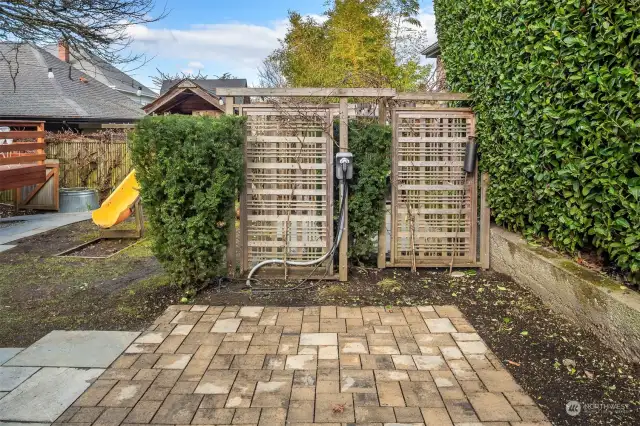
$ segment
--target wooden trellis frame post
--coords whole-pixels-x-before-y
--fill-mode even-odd
[[[465,93],[449,93],[445,92],[425,93],[397,93],[395,89],[387,88],[216,88],[216,95],[226,97],[225,110],[227,114],[234,114],[234,96],[285,97],[293,98],[310,97],[339,98],[340,136],[339,146],[342,153],[348,151],[348,98],[375,98],[379,100],[379,124],[386,124],[387,101],[392,99],[400,101],[421,102],[437,102],[470,100],[470,96]],[[483,178],[482,194],[480,202],[481,208],[481,220],[482,228],[480,232],[481,246],[480,261],[474,259],[468,262],[467,266],[477,266],[488,267],[488,250],[489,244],[488,235],[489,209],[486,203],[486,186]],[[340,243],[338,272],[340,281],[346,281],[348,277],[347,259],[348,243],[348,217],[345,217],[345,222],[343,230],[343,238]],[[381,225],[378,234],[379,239],[377,263],[379,268],[387,267],[386,256],[386,203],[384,204],[385,219]],[[235,224],[230,229],[230,239],[228,249],[228,268],[232,267],[235,274]],[[446,108],[436,105],[429,105],[415,108],[416,111],[435,110],[454,112],[462,112],[468,110],[460,108]],[[394,253],[397,242],[392,237],[391,248],[391,261],[388,265],[394,265]],[[395,132],[396,123],[395,114],[391,114],[391,121]],[[475,230],[475,223],[470,226]],[[472,254],[476,255],[474,246]],[[392,217],[395,211],[392,207]],[[393,216],[391,222],[395,224]],[[474,200],[473,206],[478,202]],[[423,266],[436,266],[424,264]]]
[[[229,216],[232,218],[228,228],[228,238],[226,258],[227,270],[228,277],[235,277],[236,271],[236,240],[237,236],[236,227],[236,216],[235,201]],[[227,115],[234,115],[234,97],[228,95],[225,100],[225,111]]]
[[[489,176],[487,172],[483,172],[481,178],[480,214],[480,263],[483,270],[488,270],[490,266],[490,208],[487,201],[487,194],[489,182]]]
[[[382,203],[382,208],[384,213],[383,220],[380,226],[378,234],[378,246],[377,267],[380,269],[384,269],[386,265],[386,235],[387,231],[386,226],[386,196],[385,196]],[[378,114],[379,124],[386,125],[386,115],[387,111],[384,97],[378,101]]]
[[[344,202],[345,209],[344,214],[344,222],[342,238],[339,247],[339,279],[342,283],[348,280],[348,259],[347,255],[348,251],[348,197]],[[341,152],[348,152],[348,99],[345,97],[340,97],[340,110],[339,114],[340,118],[340,128],[339,143]]]

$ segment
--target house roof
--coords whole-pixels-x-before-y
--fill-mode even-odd
[[[211,90],[207,90],[198,83],[204,80],[194,80],[186,78],[177,81],[168,87],[168,89],[157,98],[143,107],[148,114],[155,113],[160,113],[169,109],[176,105],[181,103],[189,97],[194,95],[199,97],[212,106],[221,111],[223,110],[220,102],[220,98],[214,95]]]
[[[158,94],[124,72],[94,55],[88,53],[82,54],[70,50],[69,59],[69,63],[75,68],[89,76],[94,78],[106,85],[120,91],[132,94],[136,94],[139,86],[143,96],[156,98]],[[58,44],[46,45],[45,49],[52,55],[57,57],[58,48]]]
[[[43,49],[32,45],[5,42],[0,44],[0,52],[10,61],[0,60],[0,117],[26,117],[74,119],[83,120],[136,120],[145,115],[142,109],[124,94],[105,85],[95,79],[67,64]],[[48,68],[53,70],[54,78],[48,78]],[[15,88],[12,77],[15,73]]]
[[[426,47],[421,53],[428,58],[436,58],[440,56],[440,48],[438,43],[436,40],[436,42]]]
[[[203,89],[207,91],[211,94],[215,95],[215,87],[226,88],[247,88],[247,79],[188,79],[195,83]],[[161,95],[165,94],[168,90],[185,79],[178,79],[176,80],[164,80],[160,92]]]

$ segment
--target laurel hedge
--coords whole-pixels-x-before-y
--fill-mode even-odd
[[[482,168],[490,173],[489,199],[497,223],[526,234],[546,237],[558,248],[573,252],[584,247],[595,247],[622,268],[637,273],[640,269],[640,123],[640,2],[629,0],[434,0],[438,36],[450,89],[473,93]]]
[[[146,218],[150,227],[154,253],[178,284],[186,288],[195,287],[213,277],[226,274],[225,259],[229,223],[235,225],[234,207],[237,191],[241,188],[243,177],[243,147],[245,131],[245,118],[232,116],[223,116],[219,118],[172,115],[145,118],[139,122],[131,138],[132,159],[140,186],[140,192]]]
[[[380,225],[384,222],[386,213],[385,198],[387,191],[387,180],[391,167],[391,148],[392,134],[391,127],[365,121],[351,120],[349,124],[348,142],[350,151],[354,156],[354,177],[349,183],[349,257],[359,262],[370,259],[373,253],[377,253],[377,238]]]

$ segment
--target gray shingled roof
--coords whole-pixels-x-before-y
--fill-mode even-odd
[[[215,90],[216,87],[225,88],[247,88],[247,79],[188,79],[197,84],[212,95],[216,95]],[[178,83],[185,79],[177,79],[175,80],[163,80],[163,81],[160,93],[161,96]],[[242,105],[244,97],[235,97],[234,102]],[[226,97],[217,97],[223,99]]]
[[[97,79],[108,86],[114,87],[118,90],[135,94],[140,86],[143,95],[156,98],[158,94],[127,74],[112,65],[93,55],[89,54],[82,55],[71,51],[69,61],[75,68],[89,76]],[[58,47],[57,43],[45,46],[45,50],[57,58]]]
[[[436,42],[428,46],[421,52],[425,57],[430,58],[436,58],[441,55],[440,54],[440,49],[439,44],[436,40]]]
[[[141,118],[145,115],[142,109],[125,95],[95,80],[42,49],[28,44],[0,43],[0,51],[9,61],[0,60],[0,117],[29,117],[106,120],[132,120]],[[48,79],[48,67],[53,69],[54,79]],[[14,85],[11,76],[18,66],[18,70]],[[80,81],[83,76],[86,82]]]
[[[213,95],[215,95],[215,87],[226,88],[247,88],[247,79],[189,79]],[[161,96],[176,84],[184,79],[177,79],[175,80],[164,80],[160,92]]]

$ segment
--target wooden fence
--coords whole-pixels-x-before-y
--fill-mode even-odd
[[[47,140],[46,153],[47,158],[59,160],[60,168],[60,187],[85,187],[98,189],[102,200],[125,178],[132,168],[131,158],[127,140],[92,140],[88,138],[83,138],[79,140]],[[13,191],[2,191],[0,195],[0,202],[13,203]]]
[[[308,261],[316,259],[331,248],[333,240],[333,169],[332,118],[332,112],[329,108],[301,107],[293,110],[264,106],[254,108],[250,105],[243,105],[242,114],[247,116],[247,128],[245,150],[245,190],[241,197],[241,239],[242,251],[241,272],[247,271],[260,262],[268,259],[281,258],[297,261]],[[323,272],[333,270],[332,261],[328,260],[323,268],[305,267],[287,268],[291,276],[333,277],[333,273]],[[284,269],[279,267],[267,267],[262,270],[263,275],[273,274],[282,275]]]
[[[415,108],[397,108],[392,110],[393,133],[392,178],[392,215],[391,266],[440,267],[451,265],[465,267],[477,266],[477,192],[478,186],[477,169],[468,174],[463,170],[466,146],[475,134],[475,118],[472,110],[448,108],[426,111]]]

